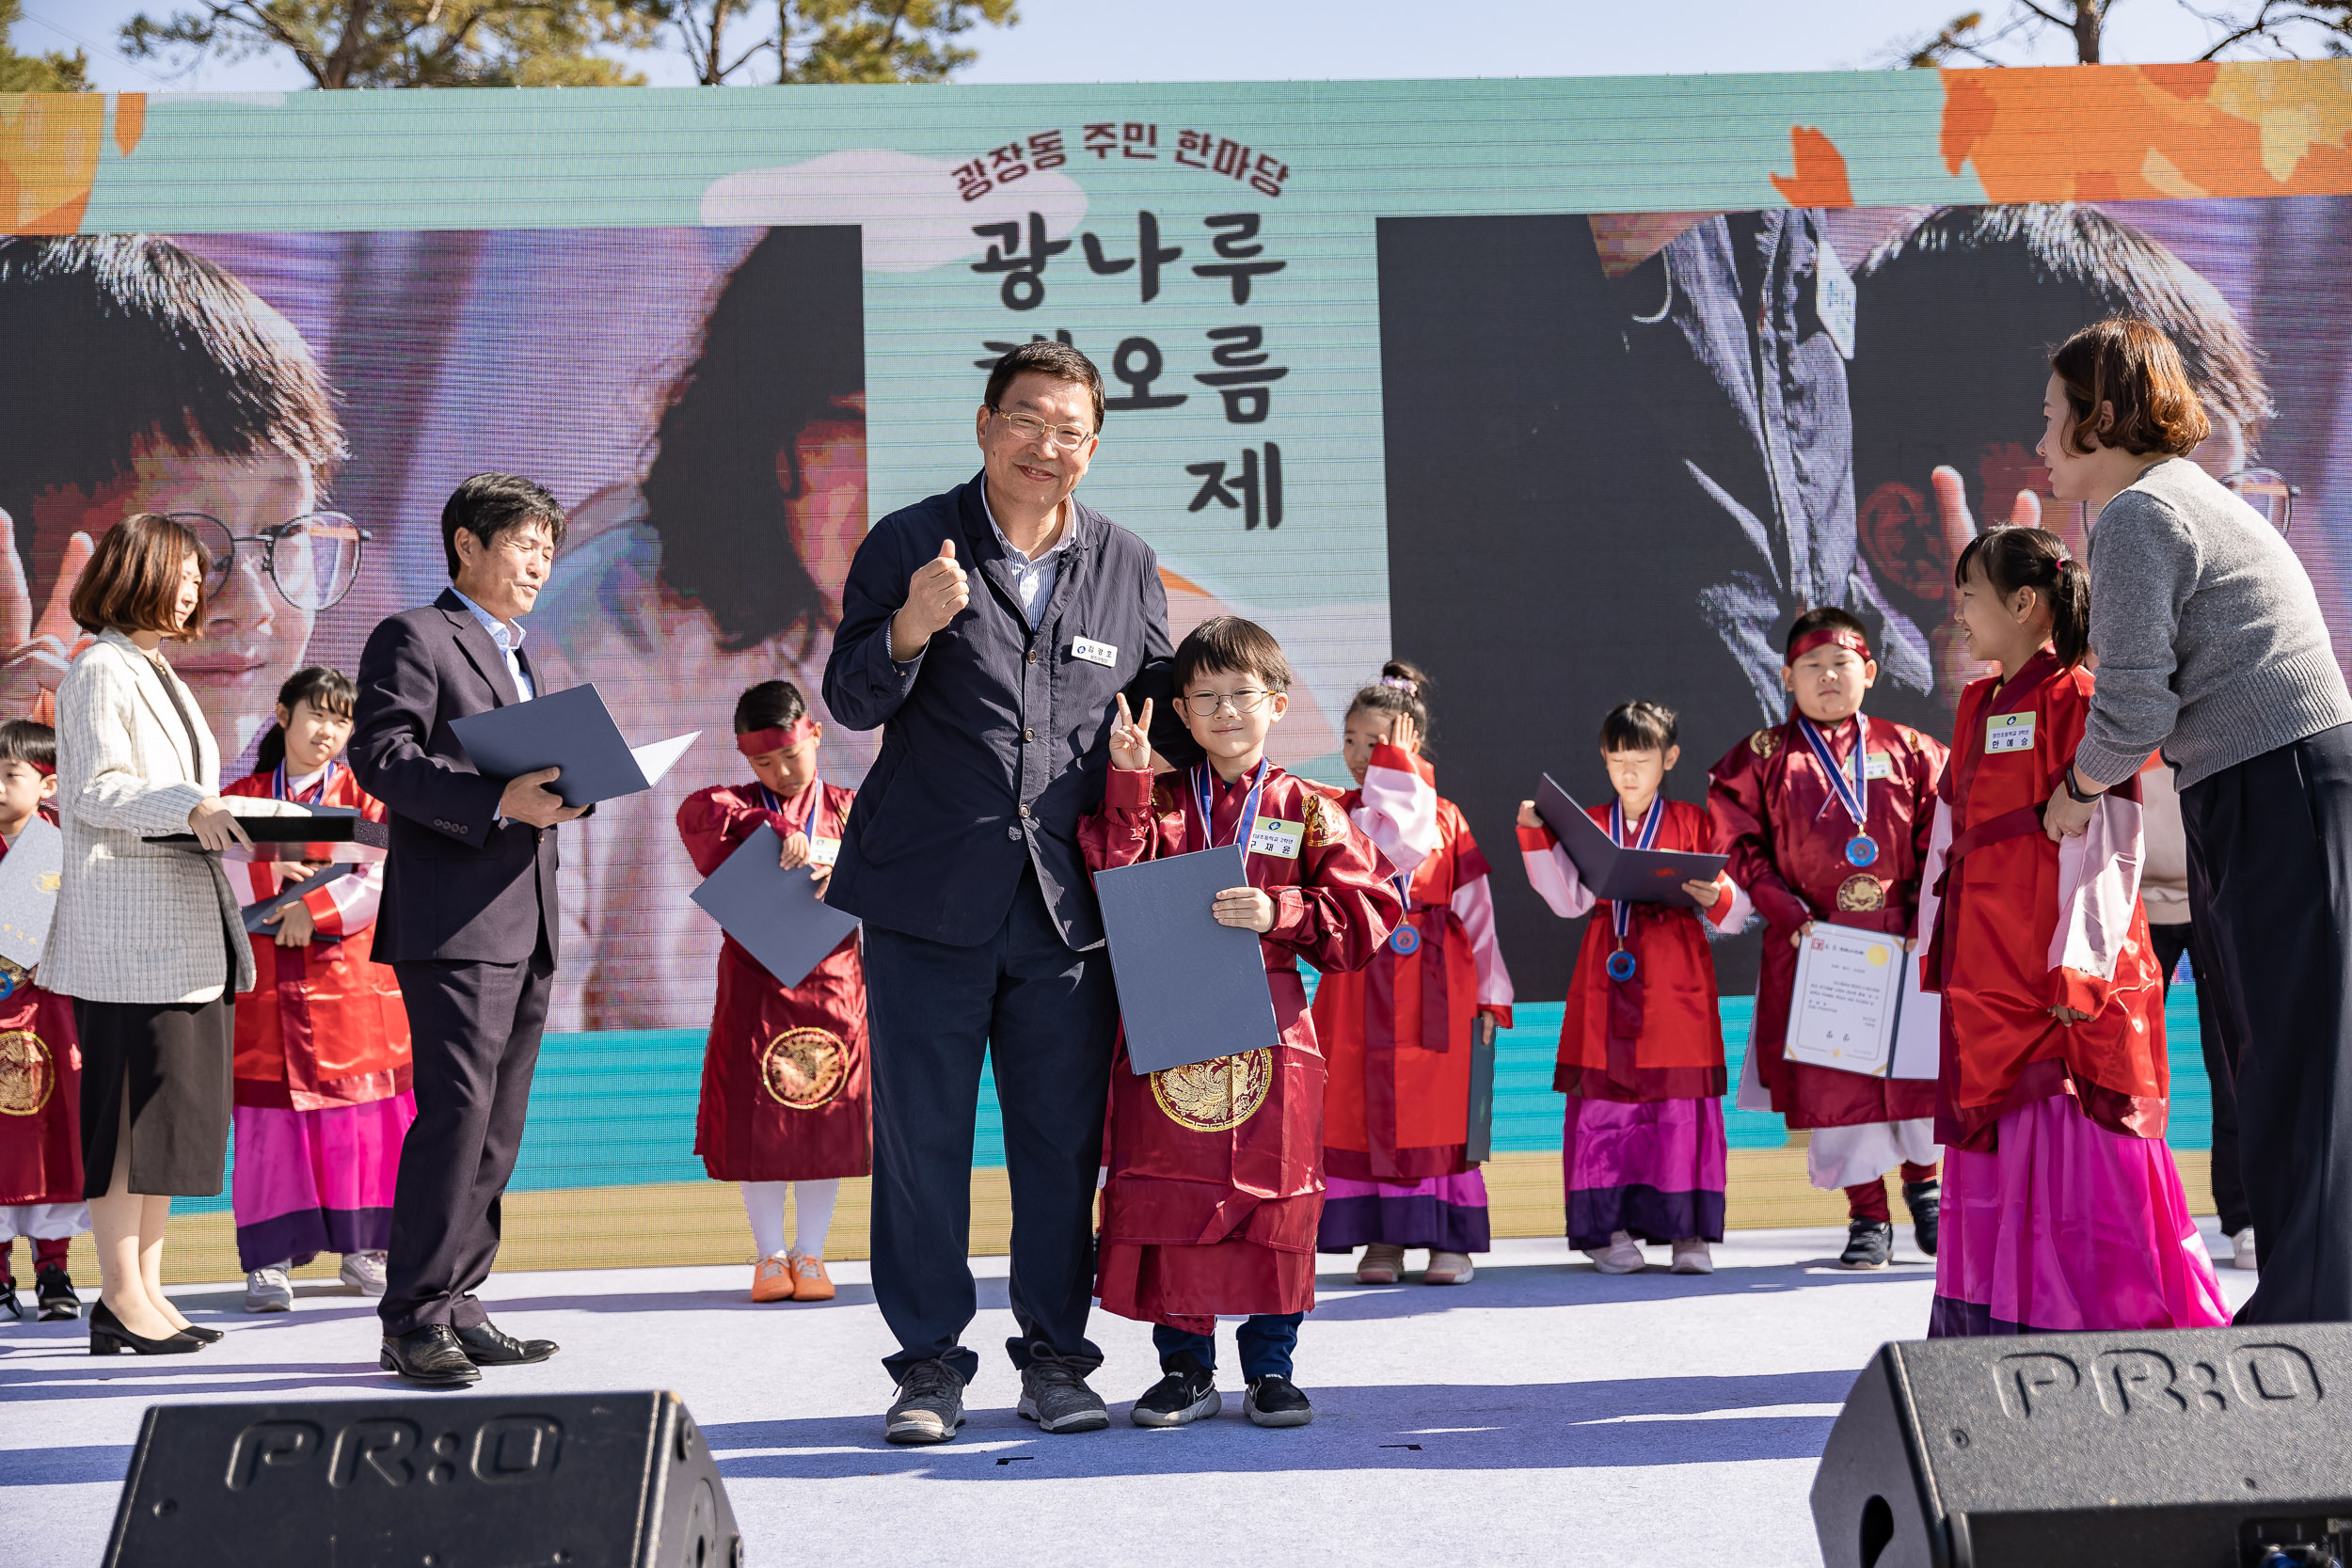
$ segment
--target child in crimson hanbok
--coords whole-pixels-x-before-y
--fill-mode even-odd
[[[1788,1059],[1784,1051],[1801,940],[1815,920],[1912,939],[1946,748],[1917,731],[1859,711],[1878,671],[1862,624],[1840,608],[1820,607],[1801,614],[1790,630],[1781,677],[1795,708],[1786,722],[1747,736],[1710,769],[1708,810],[1730,873],[1767,924],[1749,1050],[1753,1085],[1792,1130],[1808,1130],[1807,1168],[1814,1186],[1846,1192],[1851,1228],[1841,1265],[1858,1269],[1884,1267],[1892,1259],[1894,1230],[1883,1177],[1899,1168],[1916,1245],[1932,1258],[1938,1245],[1940,1149],[1933,1136],[1934,1083],[1845,1071]]]
[[[1567,1236],[1604,1274],[1629,1274],[1645,1265],[1641,1242],[1669,1245],[1673,1273],[1711,1274],[1710,1243],[1723,1239],[1727,1148],[1721,1100],[1726,1085],[1725,1057],[1708,931],[1731,935],[1744,927],[1750,903],[1727,873],[1681,884],[1694,907],[1661,902],[1612,902],[1588,924],[1566,999],[1554,1087],[1567,1096],[1563,1141]],[[1660,850],[1714,853],[1720,848],[1704,809],[1661,796],[1664,776],[1679,759],[1675,714],[1657,703],[1623,703],[1603,721],[1600,748],[1617,799],[1587,815],[1620,845]],[[1522,801],[1518,832],[1530,881],[1558,916],[1576,919],[1597,903],[1532,801]]]
[[[2011,526],[1974,539],[1958,558],[1959,612],[1972,657],[1999,663],[2001,675],[1973,682],[1963,694],[1926,876],[1941,896],[1924,977],[1945,996],[1937,1131],[1947,1150],[1931,1336],[2215,1326],[2231,1321],[2164,1137],[2169,1104],[2161,979],[2138,893],[2142,829],[2136,779],[2101,795],[2086,833],[2056,844],[2043,832],[2042,807],[2068,778],[2087,720],[2094,679],[2082,666],[2088,637],[2089,576],[2053,533]]]
[[[739,1182],[755,1243],[753,1301],[827,1301],[836,1294],[822,1256],[842,1178],[870,1174],[870,1111],[865,982],[857,935],[852,931],[796,986],[787,988],[729,936],[722,946],[694,1141],[710,1179]],[[688,797],[677,813],[677,828],[699,873],[712,874],[764,823],[781,839],[780,867],[805,868],[820,888],[830,876],[854,792],[817,778],[821,726],[810,717],[803,692],[790,682],[773,679],[743,691],[735,711],[736,743],[755,776],[750,782],[707,788]],[[798,1206],[793,1242],[785,1242],[787,1189]]]
[[[393,970],[369,956],[385,868],[381,860],[343,867],[262,918],[266,931],[251,936],[257,985],[234,1008],[232,1205],[248,1312],[287,1311],[294,1304],[289,1272],[327,1250],[342,1254],[340,1279],[366,1295],[382,1294],[400,1151],[415,1115],[409,1026]],[[315,665],[295,673],[278,692],[276,726],[262,738],[255,773],[226,787],[224,795],[356,809],[370,820],[384,821],[387,812],[338,760],[352,728],[357,688],[346,674]],[[275,899],[292,884],[335,869],[323,863],[230,861],[224,864],[242,905]]]
[[[1104,804],[1080,823],[1080,845],[1093,871],[1235,844],[1243,846],[1249,885],[1220,891],[1210,912],[1218,923],[1260,932],[1280,1044],[1141,1076],[1127,1069],[1123,1039],[1113,1069],[1096,1292],[1108,1311],[1152,1323],[1165,1376],[1136,1402],[1131,1418],[1142,1427],[1180,1426],[1218,1412],[1214,1330],[1218,1314],[1248,1314],[1238,1334],[1248,1420],[1268,1428],[1307,1425],[1312,1405],[1291,1380],[1300,1321],[1313,1304],[1316,1233],[1321,1212],[1325,1066],[1296,966],[1302,957],[1327,975],[1362,968],[1403,915],[1392,865],[1326,795],[1264,758],[1266,734],[1287,710],[1291,671],[1278,642],[1259,626],[1234,617],[1215,617],[1189,634],[1173,656],[1175,697],[1206,759],[1155,783],[1150,769],[1150,703],[1131,717],[1121,697]]]
[[[24,1317],[10,1259],[16,1237],[24,1237],[33,1255],[37,1310],[42,1322],[78,1318],[81,1305],[67,1266],[72,1239],[91,1227],[83,1190],[78,1131],[79,1055],[70,999],[49,993],[13,964],[0,962],[0,1309]],[[45,724],[22,719],[0,721],[0,857],[4,857],[37,816],[55,825],[55,732]]]
[[[1317,1245],[1327,1253],[1365,1248],[1356,1275],[1361,1284],[1393,1284],[1403,1271],[1407,1247],[1430,1250],[1423,1284],[1467,1284],[1474,1275],[1470,1255],[1489,1246],[1487,1197],[1479,1165],[1467,1158],[1473,1049],[1492,1049],[1496,1029],[1509,1024],[1514,991],[1496,940],[1488,867],[1456,805],[1438,797],[1419,743],[1428,722],[1427,678],[1412,665],[1391,660],[1377,682],[1357,692],[1345,718],[1343,758],[1359,787],[1337,796],[1340,806],[1395,865],[1408,900],[1406,917],[1362,971],[1320,977],[1311,1016],[1328,1067],[1324,1148],[1326,1196]]]

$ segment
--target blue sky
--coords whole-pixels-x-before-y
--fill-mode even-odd
[[[1457,11],[1422,0],[1021,0],[1019,26],[974,34],[981,57],[960,80],[979,83],[1314,79],[1817,71],[1879,65],[1890,39],[1926,33],[1972,5],[1997,12],[1997,0],[1497,0]],[[156,61],[130,62],[117,54],[119,27],[134,13],[169,11],[172,0],[28,0],[12,41],[19,50],[86,49],[98,85],[110,89],[246,90],[303,87],[308,81],[289,60],[264,57],[231,64],[212,59],[175,76]],[[2117,9],[2107,55],[2116,60],[2191,58],[2204,47],[2205,27],[2174,0],[2139,0]],[[656,84],[688,84],[682,57],[673,55],[638,61]],[[1449,14],[1470,19],[1461,27],[1441,24]],[[2049,64],[2070,58],[2052,48]]]

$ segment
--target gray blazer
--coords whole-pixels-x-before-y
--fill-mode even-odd
[[[256,973],[238,908],[217,854],[146,842],[151,836],[186,832],[190,811],[219,792],[219,757],[194,697],[176,674],[160,668],[120,633],[107,630],[77,657],[57,689],[57,809],[65,844],[61,885],[40,966],[39,982],[53,992],[95,1001],[151,1005],[208,1002],[223,993],[224,945],[236,956],[235,990],[251,990]],[[196,752],[166,686],[167,679],[196,721]],[[284,814],[287,802],[240,800],[239,812],[255,815]]]

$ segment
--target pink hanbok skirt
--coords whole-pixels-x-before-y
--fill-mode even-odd
[[[1359,1181],[1327,1175],[1325,1202],[1316,1243],[1320,1251],[1345,1252],[1374,1243],[1462,1253],[1486,1252],[1491,1244],[1487,1195],[1481,1171],[1475,1169],[1403,1183]]]
[[[2100,1128],[2062,1092],[2001,1117],[1994,1153],[1947,1149],[1942,1192],[1941,1227],[1930,1337],[2220,1326],[2232,1320],[2217,1275],[2190,1214],[2170,1149],[2163,1140],[2128,1137]]]
[[[1567,1238],[1572,1247],[1596,1251],[1609,1246],[1612,1233],[1622,1228],[1640,1240],[1661,1244],[1692,1237],[1713,1242],[1723,1239],[1728,1149],[1721,1101],[1712,1097],[1627,1102],[1570,1096],[1563,1133]]]
[[[234,1160],[230,1184],[241,1264],[247,1272],[281,1261],[300,1266],[323,1252],[345,1254],[387,1250],[402,1143],[417,1114],[413,1094],[405,1090],[389,1098],[362,1104],[310,1110],[239,1105],[233,1109]]]

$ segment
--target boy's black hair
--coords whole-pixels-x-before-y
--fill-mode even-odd
[[[1838,607],[1823,605],[1809,610],[1801,614],[1792,625],[1784,644],[1784,664],[1793,664],[1793,651],[1800,641],[1815,632],[1826,629],[1848,630],[1860,637],[1867,646],[1870,641],[1867,629],[1857,617]]]
[[[0,343],[7,344],[7,373],[0,376],[0,507],[15,519],[21,552],[29,541],[36,499],[53,492],[94,496],[130,472],[140,442],[236,457],[282,454],[304,466],[322,487],[346,451],[332,396],[313,355],[291,323],[235,276],[167,239],[120,234],[0,238]]]
[[[444,505],[441,523],[448,571],[454,581],[462,563],[454,542],[457,531],[462,529],[485,547],[494,545],[502,533],[538,520],[547,526],[552,543],[560,549],[566,532],[566,513],[549,490],[519,475],[493,471],[473,474],[462,482]]]
[[[318,710],[348,719],[356,712],[357,687],[351,677],[330,667],[315,665],[300,669],[281,685],[276,702],[290,713],[306,701]],[[285,738],[283,725],[274,721],[256,745],[255,772],[273,771],[285,758]]]
[[[748,689],[739,697],[734,712],[734,731],[738,736],[771,728],[787,728],[808,713],[805,698],[798,687],[789,681],[778,679],[760,683]]]
[[[1677,738],[1677,713],[1663,705],[1645,700],[1632,700],[1620,704],[1604,718],[1600,732],[1600,747],[1605,752],[1658,751],[1661,752],[1676,746]]]
[[[50,772],[55,771],[56,755],[56,732],[52,727],[28,719],[0,720],[0,763],[24,763]]]
[[[1286,692],[1294,680],[1293,672],[1277,640],[1262,626],[1245,619],[1231,615],[1214,617],[1198,626],[1175,650],[1172,666],[1173,688],[1180,698],[1197,675],[1209,671],[1246,674],[1261,679],[1269,690]]]

